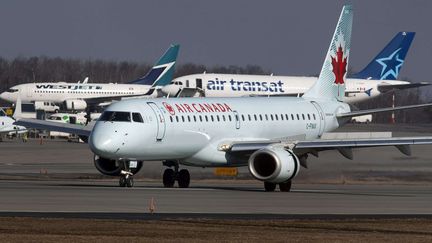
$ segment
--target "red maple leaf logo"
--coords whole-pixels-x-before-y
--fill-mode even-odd
[[[336,53],[336,58],[332,57],[331,56],[332,62],[333,72],[335,76],[335,79],[334,84],[341,85],[345,84],[344,83],[344,76],[346,72],[347,61],[347,57],[343,58],[343,50],[341,46],[340,45]]]
[[[175,115],[175,111],[173,107],[169,104],[165,102],[162,103],[166,109],[171,115]]]

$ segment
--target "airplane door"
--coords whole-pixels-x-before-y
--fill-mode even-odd
[[[196,79],[196,88],[198,88],[202,89],[202,79]]]
[[[240,129],[240,119],[239,115],[237,111],[233,111],[234,117],[234,119],[236,123],[236,129]]]
[[[315,107],[318,112],[319,116],[318,118],[320,123],[319,126],[319,136],[321,136],[323,134],[325,126],[325,122],[324,115],[323,111],[319,104],[314,101],[311,101],[311,102]]]
[[[150,106],[154,113],[156,117],[157,126],[157,130],[156,141],[162,141],[162,140],[164,137],[166,129],[166,126],[165,119],[162,112],[155,103],[151,102],[147,102],[148,105]]]

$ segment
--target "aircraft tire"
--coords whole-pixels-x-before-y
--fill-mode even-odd
[[[163,177],[163,181],[164,187],[170,188],[174,186],[175,180],[175,174],[174,170],[170,169],[166,169],[164,172]]]
[[[190,174],[188,170],[184,169],[183,169],[179,171],[178,178],[178,184],[180,188],[188,188],[190,183]]]
[[[134,186],[134,182],[133,177],[130,176],[126,178],[126,186],[130,188]]]
[[[282,183],[279,183],[279,188],[281,192],[289,192],[291,189],[292,181],[290,180],[287,181]]]
[[[268,182],[264,182],[264,187],[266,192],[271,192],[275,191],[276,187],[276,184],[274,183]]]
[[[126,178],[123,176],[121,176],[119,180],[119,186],[121,187],[125,187],[126,185]]]

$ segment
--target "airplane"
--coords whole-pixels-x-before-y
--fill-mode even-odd
[[[156,97],[158,93],[154,91],[167,84],[172,80],[177,56],[179,49],[179,45],[171,45],[169,48],[148,73],[143,77],[125,84],[118,84],[88,83],[88,77],[81,83],[67,83],[63,82],[47,83],[29,83],[17,85],[0,94],[0,98],[12,103],[16,103],[19,95],[22,103],[47,102],[52,102],[58,104],[62,104],[66,110],[84,110],[90,105],[97,105],[104,102],[115,100],[125,97],[145,96],[150,97]]]
[[[300,96],[306,92],[314,83],[318,77],[307,77],[260,75],[227,74],[211,73],[203,73],[183,76],[174,79],[170,84],[163,87],[161,91],[166,95],[173,97],[179,96],[188,97],[198,96],[213,97],[230,97],[260,95],[273,95]],[[395,89],[404,89],[430,85],[426,82],[414,83],[396,80],[415,34],[414,32],[399,32],[369,64],[364,69],[347,80],[344,101],[350,103],[360,102],[377,96]]]
[[[369,135],[344,134],[345,138],[324,138],[327,134],[347,122],[352,117],[367,114],[432,106],[432,103],[406,106],[355,111],[351,111],[349,104],[342,101],[345,91],[346,72],[348,69],[353,12],[350,4],[343,7],[317,82],[301,97],[275,97],[185,98],[132,99],[117,102],[107,107],[96,122],[85,127],[81,127],[68,124],[57,124],[27,119],[19,119],[16,124],[29,126],[40,129],[52,129],[74,133],[87,138],[89,146],[94,155],[94,165],[104,175],[120,176],[119,183],[120,187],[133,187],[133,175],[141,169],[145,160],[161,160],[165,166],[172,167],[165,170],[163,176],[164,187],[173,187],[176,181],[179,187],[190,187],[190,174],[187,169],[180,169],[180,165],[203,167],[233,167],[248,166],[251,175],[258,180],[263,181],[265,191],[274,191],[278,184],[280,191],[290,191],[293,180],[302,166],[307,167],[307,155],[318,156],[319,152],[326,150],[336,150],[349,159],[353,158],[352,149],[382,146],[394,146],[403,153],[409,155],[410,151],[409,144],[432,144],[432,137],[413,137],[407,138]]]
[[[12,135],[19,134],[27,132],[27,129],[23,126],[15,125],[15,120],[7,115],[2,108],[1,110],[0,108],[0,142],[2,139],[4,134],[8,135]]]

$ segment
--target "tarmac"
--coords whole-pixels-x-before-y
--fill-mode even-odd
[[[308,169],[303,169],[293,183],[292,191],[288,193],[276,192],[264,192],[262,183],[251,178],[246,168],[241,168],[238,175],[234,177],[216,177],[212,169],[198,168],[190,168],[192,179],[190,188],[163,188],[161,178],[164,168],[160,162],[145,162],[142,171],[136,175],[135,188],[119,188],[117,179],[100,175],[93,165],[91,152],[86,144],[70,143],[60,140],[47,140],[41,141],[36,139],[25,143],[18,140],[4,140],[0,145],[2,153],[0,161],[0,216],[26,216],[43,217],[52,216],[133,218],[154,215],[198,217],[256,218],[334,217],[346,216],[353,217],[432,217],[432,154],[430,145],[412,146],[413,156],[409,157],[402,155],[396,148],[390,147],[359,150],[354,153],[356,159],[349,161],[334,151],[323,152],[318,158],[310,157]],[[383,131],[394,130],[397,136],[427,136],[432,134],[432,126],[386,125],[350,125],[344,130],[359,131],[366,130]]]

